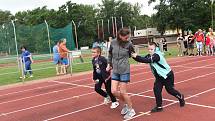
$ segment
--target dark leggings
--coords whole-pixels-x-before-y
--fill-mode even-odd
[[[157,77],[155,81],[153,91],[154,89],[154,94],[156,98],[156,105],[159,107],[163,106],[162,105],[162,89],[164,85],[166,90],[170,95],[171,95],[177,98],[178,99],[180,99],[181,95],[179,91],[178,93],[178,91],[174,89],[174,75],[172,71],[168,74],[168,75],[167,79],[165,79],[162,77]]]
[[[26,61],[25,64],[25,68],[24,73],[26,76],[27,72],[29,72],[30,76],[32,74],[31,63],[31,61]]]
[[[107,97],[109,95],[111,99],[112,102],[116,102],[116,99],[114,95],[112,94],[111,89],[111,78],[109,79],[105,82],[103,79],[99,79],[99,82],[95,84],[95,91],[99,94],[104,97]],[[106,91],[106,92],[101,89],[103,83],[104,83]]]

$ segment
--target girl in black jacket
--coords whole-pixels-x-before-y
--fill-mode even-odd
[[[119,104],[119,102],[117,102],[115,97],[114,96],[111,92],[111,81],[110,72],[106,71],[107,63],[107,61],[105,57],[101,56],[101,48],[99,46],[92,48],[92,54],[93,60],[92,58],[93,72],[93,79],[95,83],[95,91],[99,94],[104,97],[104,103],[107,104],[111,99],[112,103],[112,104],[110,108],[116,108]],[[106,92],[101,89],[103,83],[104,83],[106,91]]]

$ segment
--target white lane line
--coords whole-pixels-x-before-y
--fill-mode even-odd
[[[13,100],[8,101],[4,102],[1,102],[0,105],[3,104],[9,103],[22,100],[27,99],[34,98],[35,97],[42,96],[48,94],[49,94],[49,92],[47,93],[41,94],[27,97]],[[92,87],[84,85],[75,84],[66,82],[56,81],[48,81],[51,82],[59,83],[54,85],[64,84],[76,86],[81,87],[79,86],[83,87],[93,88],[95,87]],[[142,80],[135,82],[129,84],[134,84],[147,81],[148,80],[155,79],[153,78],[149,78],[149,79]],[[141,73],[134,74],[131,76],[143,75],[141,74],[151,73],[149,72],[145,72]],[[175,73],[179,73],[191,70],[192,69],[187,69],[189,70],[185,70],[177,72]],[[91,84],[87,84],[87,85],[91,85],[95,83],[89,83]],[[48,87],[50,86],[45,86]],[[151,91],[153,90],[148,90]],[[51,91],[50,94],[52,93]],[[61,91],[60,89],[59,91]]]
[[[212,88],[207,90],[196,94],[188,97],[184,99],[186,100],[196,96],[201,95],[205,93],[207,93],[211,91],[215,90],[215,88]],[[140,114],[133,117],[129,119],[123,121],[128,121],[136,118],[144,115],[150,113],[150,111],[145,112],[144,114]],[[173,102],[169,104],[168,104],[162,107],[165,108],[172,105],[177,103],[178,102]]]
[[[22,93],[35,90],[40,89],[51,87],[54,86],[59,85],[61,84],[55,84],[51,85],[39,87],[34,88],[20,91],[8,93],[6,94],[0,95],[0,97],[6,96],[14,94]],[[88,79],[92,79],[90,76],[89,78],[77,79],[79,80],[72,81],[72,83],[73,83],[86,80]],[[49,82],[54,82],[52,81],[46,81]],[[138,70],[137,68],[136,70]],[[149,73],[148,71],[147,73]],[[140,71],[140,73],[141,73],[141,72]],[[1,91],[2,91],[2,90],[1,89]]]
[[[215,109],[215,107],[213,106],[204,105],[192,103],[186,102],[186,104],[187,104],[200,107],[212,109]]]
[[[88,93],[80,95],[74,96],[67,98],[59,100],[54,101],[47,103],[46,103],[39,105],[26,108],[18,110],[12,111],[13,112],[2,113],[1,112],[0,117],[3,116],[15,113],[23,111],[32,109],[44,106],[52,104],[61,102],[75,98],[77,98],[85,96],[92,94],[96,93],[95,92],[92,92]]]
[[[35,90],[40,89],[46,88],[58,85],[60,84],[53,84],[55,85],[51,85],[39,87],[25,90],[13,92],[1,95],[0,96],[1,97],[10,95],[15,94],[22,93]],[[193,63],[200,62],[213,59],[215,58],[210,58],[208,59],[203,60],[192,62],[191,63]],[[90,78],[85,78],[83,79],[79,79],[75,81],[72,82],[77,82],[82,81],[88,79],[92,79]],[[184,60],[180,61],[173,62],[175,63],[179,62],[183,62]],[[187,61],[190,60],[194,60],[192,59],[186,59]],[[185,63],[187,64],[183,64],[183,65],[190,64],[190,63]],[[137,70],[139,69],[134,69]],[[49,82],[51,81],[46,81]],[[148,66],[147,64],[146,66]]]
[[[59,116],[48,119],[42,121],[48,121],[52,120],[66,116],[80,112],[84,111],[98,107],[104,105],[103,103],[95,105],[82,109],[72,112],[61,115],[59,115]]]
[[[43,104],[36,106],[31,107],[19,110],[7,113],[3,113],[5,116],[5,114],[8,115],[9,114],[18,112],[30,109],[43,106],[48,104],[50,103],[47,103]],[[59,101],[54,101],[55,103]],[[50,102],[51,105],[53,102]],[[81,85],[80,85],[78,86],[83,86]],[[67,97],[66,99],[68,99]],[[1,114],[0,116],[2,116]],[[85,85],[84,84],[84,86],[85,86]],[[93,93],[93,92],[92,91],[92,93]],[[61,102],[61,101],[60,100],[60,102]]]
[[[215,74],[215,72],[211,72],[213,73],[210,73],[203,75],[191,78],[181,81],[174,83],[176,84],[185,83],[183,82],[188,82],[188,81],[200,78],[214,74]],[[150,90],[146,90],[149,92],[154,91],[152,89]],[[141,93],[140,92],[140,94],[141,94]],[[197,96],[196,95],[196,97],[197,97]]]
[[[58,93],[64,91],[73,90],[71,89],[79,88],[77,85],[76,87],[66,88],[68,89],[57,90],[45,93],[32,96],[30,96],[26,97],[13,100],[2,102],[1,101],[0,105],[14,102],[23,100],[28,99],[35,98],[41,96],[48,95],[49,94]]]
[[[86,85],[75,84],[66,82],[57,81],[53,81],[51,82],[58,83],[57,86],[59,84],[63,84],[75,86],[77,87],[68,88],[70,89],[57,90],[45,93],[32,96],[21,98],[13,100],[2,102],[1,101],[0,105],[3,104],[14,102],[23,100],[33,98],[40,96],[41,96],[45,95],[59,92],[63,91],[67,91],[68,90],[77,88],[81,87],[94,88],[93,86],[89,86],[94,84],[95,83],[90,83]],[[142,80],[143,82],[146,80]],[[136,75],[138,74],[133,74]],[[138,75],[140,75],[139,73]]]
[[[58,118],[72,114],[74,114],[74,112],[69,112],[71,113],[68,113],[61,115],[48,119],[44,120],[45,121],[53,120]],[[191,79],[185,80],[187,81],[183,81],[176,83],[178,84],[189,81],[190,80],[197,79],[205,76],[199,76]],[[201,94],[206,93],[205,91],[200,93],[187,97],[189,98],[184,98],[187,99],[197,96]],[[137,94],[132,95],[132,96],[141,94],[152,91],[153,90],[147,90],[143,92],[141,92]],[[146,115],[150,113],[150,111],[142,113],[141,112],[141,116],[144,115]],[[179,101],[174,101],[174,102],[170,104],[172,105],[178,102]],[[211,91],[212,90],[208,90],[207,92]],[[94,107],[97,107],[95,104]],[[172,101],[174,100],[170,100],[168,101]],[[214,71],[213,73],[215,73]],[[206,75],[208,75],[207,73]],[[166,100],[168,100],[167,98]],[[169,104],[168,106],[170,106]]]
[[[213,109],[215,109],[215,107],[213,106],[211,106],[199,104],[194,103],[186,102],[186,105],[191,105],[201,107]],[[130,93],[128,94],[135,96],[144,97],[148,98],[155,99],[155,97],[151,96],[138,94]],[[162,100],[172,102],[178,103],[180,101],[168,99],[164,98],[162,98]],[[193,97],[195,97],[194,95]]]

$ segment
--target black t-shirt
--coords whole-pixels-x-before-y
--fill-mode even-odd
[[[193,36],[194,35],[189,35],[188,40],[189,45],[190,44],[194,44],[194,40],[192,40]]]

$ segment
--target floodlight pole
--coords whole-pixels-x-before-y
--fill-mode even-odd
[[[16,30],[14,21],[16,20],[11,20],[12,26],[13,26],[14,34],[14,38],[16,50],[17,62],[18,66],[18,70],[20,70],[19,66],[20,62],[19,64],[19,59],[18,48],[17,43]],[[22,76],[23,76],[23,75],[22,74]]]
[[[51,47],[50,36],[49,27],[47,21],[45,19],[46,28],[47,26],[48,39],[49,46],[50,56],[52,57],[51,51]]]
[[[72,20],[72,24],[74,25],[75,35],[76,45],[77,51],[79,46],[78,44],[77,35],[77,31],[75,22]]]

